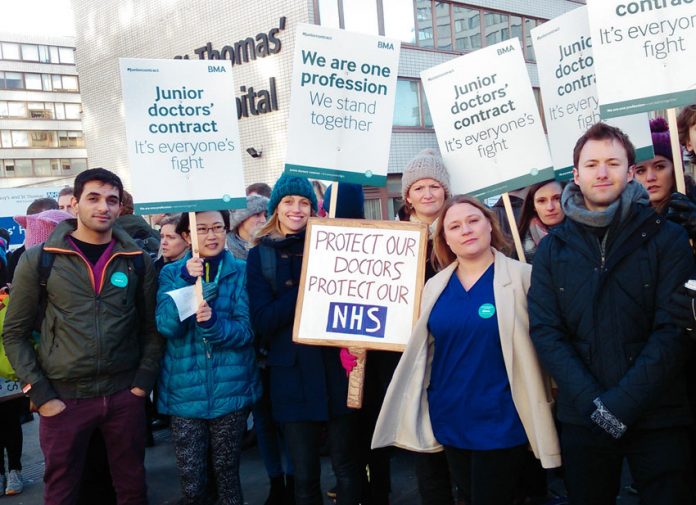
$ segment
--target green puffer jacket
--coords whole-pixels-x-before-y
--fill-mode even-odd
[[[141,251],[125,232],[116,226],[113,230],[115,244],[101,276],[101,291],[96,293],[92,270],[74,249],[66,237],[76,228],[76,220],[72,219],[60,223],[44,245],[45,250],[56,254],[47,286],[47,306],[41,329],[39,349],[34,350],[32,332],[38,314],[40,293],[38,264],[41,254],[41,245],[31,248],[21,258],[16,271],[12,288],[12,302],[7,312],[3,334],[5,348],[11,363],[22,383],[32,385],[28,395],[38,407],[52,398],[87,398],[112,394],[127,388],[138,387],[149,392],[157,378],[164,340],[157,333],[154,318],[157,283],[156,273],[149,257]],[[145,272],[140,282],[135,270],[133,258],[142,254]]]

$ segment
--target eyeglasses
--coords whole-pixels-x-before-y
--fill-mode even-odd
[[[225,233],[226,229],[223,224],[216,224],[210,227],[204,226],[196,226],[196,232],[198,235],[205,236],[211,231],[216,235],[219,235]]]

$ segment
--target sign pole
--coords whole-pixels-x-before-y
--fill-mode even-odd
[[[502,194],[502,196],[504,205],[512,236],[519,261],[526,262],[526,258],[524,252],[517,224],[512,207],[512,206],[508,191]]]
[[[362,407],[364,378],[367,353],[366,349],[357,347],[348,347],[349,352],[357,358],[356,366],[354,367],[349,376],[347,403],[347,407],[358,409]],[[332,182],[331,187],[331,195],[329,211],[329,218],[335,218],[337,205],[337,201],[339,182]]]
[[[682,157],[681,154],[681,146],[679,142],[679,138],[677,122],[677,111],[675,107],[667,109],[668,124],[669,128],[675,180],[678,193],[686,194],[685,180]]]
[[[196,216],[196,212],[189,212],[189,231],[191,239],[192,253],[192,258],[199,258],[199,248],[198,235],[196,230],[197,226]],[[200,305],[203,300],[202,281],[202,277],[198,277],[195,284],[194,288],[197,304]]]

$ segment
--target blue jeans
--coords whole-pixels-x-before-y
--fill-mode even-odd
[[[357,505],[360,500],[363,470],[360,461],[359,414],[347,414],[329,420],[327,424],[331,462],[337,481],[337,505]],[[320,454],[320,439],[323,422],[295,422],[282,424],[282,428],[295,472],[295,495],[296,505],[323,505],[323,500],[320,484],[321,471]]]

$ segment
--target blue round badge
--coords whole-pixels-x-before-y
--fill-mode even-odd
[[[484,303],[486,304],[481,305],[478,310],[478,315],[483,319],[487,319],[493,317],[495,314],[495,310],[496,310],[494,305],[489,303]]]
[[[128,277],[125,273],[121,272],[114,272],[110,279],[111,284],[117,287],[122,288],[128,286]]]

